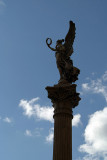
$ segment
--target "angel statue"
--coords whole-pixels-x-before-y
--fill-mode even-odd
[[[73,44],[75,37],[75,29],[76,31],[75,24],[71,21],[70,20],[70,25],[69,30],[65,38],[65,41],[64,39],[58,40],[57,39],[56,46],[57,47],[53,48],[50,46],[52,43],[52,42],[51,38],[47,38],[46,41],[47,46],[53,51],[55,51],[56,62],[58,70],[59,70],[60,78],[59,82],[63,82],[65,81],[69,83],[75,82],[78,78],[78,74],[80,73],[80,70],[77,68],[73,66],[73,62],[70,58],[70,57],[73,53]]]

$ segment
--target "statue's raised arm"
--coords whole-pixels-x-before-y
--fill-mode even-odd
[[[75,29],[76,31],[75,24],[71,21],[68,23],[70,24],[68,33],[67,34],[65,38],[66,39],[57,40],[55,48],[53,48],[50,46],[52,43],[52,42],[51,38],[47,38],[46,41],[47,46],[53,51],[55,51],[56,61],[57,67],[59,71],[60,77],[59,83],[60,82],[67,83],[71,83],[76,81],[78,79],[78,75],[80,71],[75,66],[74,68],[73,63],[71,59],[70,58],[71,54],[72,56],[73,50],[73,44],[75,37]]]

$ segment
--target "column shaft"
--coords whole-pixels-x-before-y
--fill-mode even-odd
[[[73,116],[72,113],[72,109],[76,107],[77,106],[80,99],[79,95],[80,94],[76,92],[76,85],[74,84],[70,85],[70,84],[63,85],[63,86],[58,84],[52,87],[46,87],[46,88],[48,92],[48,96],[51,100],[53,104],[54,112],[54,136],[53,153],[53,160],[72,160],[72,120]]]
[[[57,113],[54,117],[54,139],[53,154],[53,160],[72,160],[72,119],[71,115],[62,113],[58,114]]]

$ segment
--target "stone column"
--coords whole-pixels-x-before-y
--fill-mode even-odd
[[[54,117],[53,115],[54,121],[54,134],[53,151],[53,160],[72,160],[72,119],[73,117],[72,112],[72,108],[73,108],[78,105],[79,99],[80,101],[79,94],[80,93],[76,93],[76,85],[74,84],[70,84],[68,83],[64,85],[57,84],[59,85],[55,85],[52,87],[46,87],[46,89],[48,92],[48,98],[50,98],[53,104],[54,110]]]

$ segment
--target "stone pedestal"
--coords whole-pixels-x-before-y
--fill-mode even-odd
[[[79,93],[76,93],[76,86],[77,85],[73,84],[72,85],[68,83],[63,85],[61,84],[55,85],[52,87],[46,87],[46,89],[48,92],[48,98],[50,98],[53,104],[54,110],[54,117],[53,115],[54,121],[54,134],[53,151],[53,160],[72,160],[72,120],[73,116],[72,112],[72,108],[74,108],[77,106],[80,99],[79,97]]]

